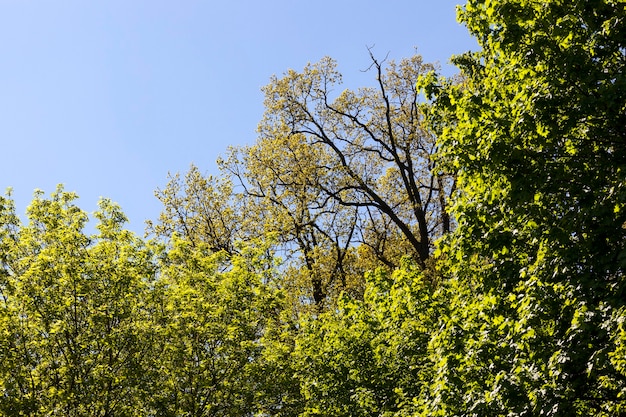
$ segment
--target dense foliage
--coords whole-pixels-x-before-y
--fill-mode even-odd
[[[164,205],[162,216],[148,227],[154,238],[145,240],[124,229],[126,219],[118,205],[102,199],[90,233],[89,216],[75,204],[76,195],[59,188],[48,197],[37,191],[22,224],[9,193],[0,199],[0,415],[18,416],[626,416],[626,80],[626,3],[622,0],[469,0],[458,16],[479,42],[480,50],[453,58],[461,74],[447,80],[417,57],[386,64],[371,57],[377,84],[374,88],[333,93],[341,78],[331,58],[272,80],[266,88],[266,110],[256,145],[234,150],[221,163],[224,177],[204,177],[195,166],[182,178],[176,174],[157,196]]]
[[[60,188],[47,199],[39,192],[28,210],[28,224],[21,224],[9,197],[0,198],[1,239],[0,302],[0,411],[1,415],[118,416],[246,416],[256,407],[264,407],[260,394],[269,383],[268,375],[262,365],[262,340],[269,321],[278,321],[280,301],[272,290],[272,268],[263,245],[242,247],[239,255],[226,259],[223,253],[213,253],[204,245],[194,245],[175,236],[166,246],[143,241],[122,227],[126,218],[117,206],[106,200],[101,201],[96,235],[84,232],[88,215],[73,203],[76,196]]]
[[[442,248],[442,270],[456,291],[444,329],[430,343],[440,362],[436,366],[437,397],[431,398],[429,415],[616,415],[625,412],[626,390],[623,362],[623,326],[626,303],[626,251],[625,173],[626,165],[626,83],[623,72],[626,61],[626,9],[624,1],[469,1],[459,18],[478,39],[483,50],[454,59],[466,78],[461,87],[426,79],[424,83],[435,98],[434,123],[439,130],[440,158],[458,175],[460,191],[454,202],[459,227]]]

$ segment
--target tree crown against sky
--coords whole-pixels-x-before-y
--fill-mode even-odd
[[[416,256],[403,258],[393,270],[379,268],[362,275],[360,293],[338,292],[330,309],[296,308],[312,301],[284,282],[287,275],[271,252],[281,233],[257,233],[253,227],[225,232],[236,217],[231,211],[184,225],[176,218],[242,204],[230,182],[190,171],[185,179],[173,177],[173,187],[160,193],[166,205],[161,242],[141,239],[124,229],[125,214],[109,200],[101,201],[95,233],[85,233],[87,214],[76,205],[76,194],[59,189],[48,197],[38,192],[28,211],[28,222],[19,221],[11,196],[0,198],[0,355],[5,366],[0,371],[0,410],[9,415],[164,415],[397,416],[620,416],[626,414],[626,285],[625,98],[624,79],[626,14],[623,1],[491,1],[469,0],[459,17],[479,41],[482,50],[454,58],[462,73],[456,81],[427,72],[416,81],[431,100],[420,108],[437,140],[434,160],[443,173],[457,176],[458,186],[451,200],[457,227],[439,241],[428,268],[423,268]],[[317,175],[317,168],[333,164],[317,147],[345,139],[346,126],[324,124],[335,110],[353,109],[367,97],[349,92],[337,102],[321,101],[311,114],[324,116],[318,125],[335,135],[331,141],[314,141],[316,124],[305,132],[309,108],[293,97],[314,98],[325,90],[294,71],[270,84],[269,121],[263,139],[280,139],[292,153],[292,161],[324,161],[304,172],[315,178],[349,181],[351,177]],[[291,171],[280,176],[282,188],[303,179]],[[230,246],[230,236],[242,236],[246,242]],[[183,199],[179,190],[194,185]],[[285,192],[289,204],[298,199]]]
[[[164,205],[164,211],[152,228],[158,235],[168,238],[177,233],[195,242],[203,242],[218,251],[234,252],[236,240],[273,235],[278,253],[285,258],[288,277],[311,283],[309,296],[319,307],[335,299],[341,291],[361,293],[363,272],[380,266],[392,269],[400,265],[402,257],[411,257],[422,268],[426,268],[437,239],[450,231],[454,222],[449,216],[447,201],[454,188],[454,176],[446,174],[436,166],[433,156],[437,149],[435,138],[425,125],[420,95],[415,84],[416,80],[435,68],[417,55],[397,61],[380,61],[371,55],[370,75],[378,81],[376,86],[356,90],[342,89],[342,77],[331,57],[306,66],[301,72],[290,70],[281,77],[274,77],[264,89],[266,112],[259,126],[259,138],[255,144],[244,147],[232,147],[228,157],[220,161],[223,177],[203,177],[194,165],[184,178],[176,176],[157,195]]]

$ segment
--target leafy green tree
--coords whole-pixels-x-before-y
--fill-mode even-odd
[[[363,301],[346,297],[340,298],[336,309],[324,312],[319,317],[305,319],[300,332],[297,336],[294,357],[297,364],[297,373],[305,399],[303,416],[405,416],[414,412],[423,392],[430,383],[431,371],[428,354],[428,342],[436,321],[441,302],[437,297],[430,279],[414,265],[407,263],[391,275],[381,269],[369,275]]]
[[[0,415],[97,416],[239,416],[260,413],[285,416],[297,415],[300,405],[299,387],[291,375],[289,357],[293,347],[293,321],[284,312],[284,299],[276,287],[275,265],[268,253],[270,243],[239,244],[232,255],[192,236],[184,240],[174,231],[166,244],[145,243],[123,227],[126,218],[118,206],[104,199],[95,215],[97,233],[88,236],[84,230],[88,217],[75,203],[76,195],[60,188],[47,199],[39,191],[28,209],[29,224],[21,225],[10,196],[0,198],[0,361]]]
[[[193,242],[180,238],[175,234],[172,239],[171,248],[162,259],[161,275],[157,283],[154,297],[159,307],[154,319],[163,348],[158,353],[158,382],[154,388],[152,406],[158,416],[235,416],[252,415],[256,408],[272,407],[264,400],[263,391],[270,383],[261,364],[262,346],[261,339],[265,332],[266,322],[281,309],[268,284],[271,277],[272,265],[268,265],[264,245],[242,247],[226,262],[223,258],[228,255],[224,252],[215,253],[208,243]],[[220,272],[220,265],[230,264],[227,271]]]
[[[15,214],[12,202],[6,198],[1,201],[2,282],[0,288],[2,295],[0,314],[0,353],[3,365],[0,371],[0,409],[4,415],[121,416],[142,414],[146,383],[147,359],[151,344],[150,327],[144,300],[154,273],[151,250],[130,232],[121,228],[126,219],[117,205],[103,199],[96,215],[99,221],[97,234],[88,237],[83,231],[88,216],[73,203],[77,196],[58,188],[48,200],[38,191],[28,210],[29,224],[21,225]]]
[[[285,135],[302,136],[308,146],[318,149],[325,159],[311,161],[317,169],[333,173],[332,181],[314,183],[322,201],[334,201],[342,206],[362,208],[370,227],[375,229],[385,219],[400,232],[409,244],[417,263],[421,265],[429,258],[432,239],[451,228],[444,200],[439,198],[449,191],[446,177],[437,174],[431,156],[435,149],[434,137],[422,126],[423,117],[418,106],[419,94],[415,86],[418,76],[434,69],[417,56],[397,62],[391,61],[387,67],[370,55],[378,86],[337,93],[333,90],[343,82],[333,59],[324,58],[319,63],[307,66],[301,73],[291,70],[281,78],[275,78],[264,88],[266,113],[259,127],[260,138],[279,140]],[[379,245],[364,239],[374,249]],[[378,238],[384,238],[384,233],[379,233]]]
[[[281,78],[274,77],[264,89],[266,113],[259,126],[259,137],[254,145],[232,149],[226,158],[218,161],[224,177],[203,177],[193,165],[184,180],[175,175],[164,190],[157,191],[157,196],[165,206],[157,223],[149,227],[157,236],[168,238],[175,232],[194,242],[203,242],[233,254],[235,241],[270,235],[276,238],[275,249],[284,260],[283,288],[287,289],[294,306],[310,306],[319,311],[331,306],[342,291],[362,298],[364,272],[382,266],[393,269],[404,255],[412,256],[423,269],[433,249],[433,241],[453,227],[445,200],[454,188],[454,178],[438,169],[432,156],[436,149],[435,137],[425,128],[416,79],[434,68],[416,56],[396,62],[380,62],[372,56],[372,68],[377,80],[376,86],[338,93],[334,91],[342,82],[333,59],[325,58],[318,63],[306,66],[302,72],[290,71]]]
[[[453,178],[438,171],[431,156],[436,150],[435,138],[424,128],[419,93],[415,86],[416,78],[434,68],[417,56],[385,64],[370,56],[377,83],[375,87],[338,92],[342,77],[332,59],[326,58],[315,64],[308,65],[300,72],[289,70],[282,78],[274,77],[264,89],[266,113],[259,126],[259,136],[255,145],[234,149],[221,165],[244,189],[243,196],[250,210],[246,214],[265,232],[276,233],[294,268],[287,276],[294,278],[293,287],[307,290],[301,293],[319,307],[331,303],[343,291],[362,297],[364,271],[381,266],[395,268],[405,254],[412,256],[424,268],[432,250],[432,242],[452,228],[445,197],[454,189]]]
[[[148,221],[148,231],[153,233],[158,237],[168,240],[176,233],[193,244],[208,244],[212,252],[224,251],[229,254],[234,254],[236,250],[235,243],[246,236],[244,230],[245,218],[242,207],[230,181],[225,177],[204,176],[195,165],[191,165],[183,180],[179,174],[172,175],[164,190],[158,189],[155,194],[164,207],[157,222]]]
[[[626,283],[624,273],[626,265],[626,129],[626,83],[623,72],[626,59],[626,8],[623,0],[571,1],[469,0],[458,16],[477,39],[482,50],[454,58],[463,73],[464,83],[456,86],[435,77],[424,77],[421,85],[435,98],[432,119],[441,146],[440,161],[458,175],[459,190],[453,207],[459,226],[440,251],[452,303],[442,312],[441,331],[430,341],[436,370],[429,396],[423,398],[423,415],[480,415],[613,416],[626,414],[626,376],[623,357]]]
[[[270,415],[281,416],[297,415],[302,403],[298,383],[293,377],[292,356],[297,317],[292,307],[300,303],[296,294],[285,282],[285,267],[280,275],[274,270],[276,233],[264,228],[251,201],[234,192],[227,177],[216,178],[202,175],[197,167],[193,166],[182,180],[177,174],[157,196],[165,206],[158,220],[147,228],[163,241],[165,248],[160,265],[161,275],[152,294],[155,326],[160,331],[163,349],[156,355],[165,360],[155,370],[155,393],[153,408],[160,415],[175,415],[186,412],[192,415],[237,415],[245,410],[253,410]],[[250,264],[241,262],[253,254],[254,261]],[[245,314],[251,322],[241,319]]]
[[[320,200],[319,184],[328,184],[336,181],[336,173],[328,169],[321,169],[320,165],[330,165],[330,160],[323,150],[309,145],[304,136],[283,134],[271,138],[259,139],[255,145],[231,151],[228,161],[222,161],[222,166],[233,175],[244,187],[242,197],[246,202],[246,218],[249,230],[254,230],[257,235],[272,234],[280,241],[277,247],[287,264],[283,284],[295,298],[304,297],[321,307],[341,291],[361,292],[362,271],[353,272],[350,261],[355,253],[351,246],[357,233],[357,210],[343,207],[331,199]]]

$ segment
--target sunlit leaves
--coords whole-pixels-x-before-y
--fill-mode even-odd
[[[304,416],[332,416],[407,415],[414,410],[421,399],[421,392],[430,381],[427,350],[429,334],[436,320],[437,300],[431,285],[415,267],[408,263],[391,276],[380,270],[369,275],[363,302],[345,297],[340,300],[335,310],[325,312],[318,318],[305,321],[296,341],[295,359],[297,364],[297,376],[300,381],[305,399]]]
[[[617,311],[623,310],[624,272],[624,219],[619,207],[623,200],[624,166],[624,86],[623,82],[625,9],[623,2],[609,1],[469,1],[459,14],[461,20],[478,39],[483,50],[455,58],[465,77],[459,86],[431,76],[420,83],[435,99],[430,117],[439,135],[441,164],[458,173],[460,191],[453,206],[460,225],[438,252],[448,261],[441,266],[458,291],[444,332],[432,339],[440,357],[436,367],[440,388],[447,396],[433,396],[433,411],[450,413],[527,415],[613,415],[620,406],[625,374],[611,363],[619,338]],[[467,317],[456,326],[458,315]]]
[[[194,244],[206,244],[208,250],[214,253],[222,250],[232,254],[236,252],[235,243],[238,239],[243,239],[242,232],[245,216],[234,192],[231,182],[225,177],[204,176],[196,166],[192,165],[183,179],[177,174],[173,175],[164,190],[157,190],[155,194],[164,206],[157,223],[149,222],[149,231],[163,238],[170,238],[176,233]]]
[[[288,377],[269,371],[271,354],[263,354],[264,346],[277,346],[276,338],[265,329],[270,325],[278,329],[282,324],[282,299],[276,290],[273,258],[268,255],[269,244],[258,240],[236,246],[237,255],[214,251],[210,244],[179,237],[174,231],[170,241],[161,243],[145,242],[123,228],[126,218],[119,206],[106,199],[100,201],[95,235],[84,233],[88,215],[75,204],[76,195],[59,188],[48,199],[38,192],[28,211],[28,224],[22,225],[16,215],[10,197],[0,199],[0,243],[3,249],[0,288],[0,356],[3,366],[0,372],[0,412],[7,415],[118,416],[153,415],[244,415],[252,410],[275,410],[288,405],[287,399],[274,398],[270,388],[272,374],[287,381]]]
[[[103,200],[97,213],[100,234],[89,236],[83,231],[88,216],[73,203],[77,196],[60,188],[47,199],[39,192],[28,209],[29,224],[21,225],[12,220],[3,224],[3,229],[16,232],[4,240],[11,258],[4,260],[7,274],[2,315],[3,353],[5,365],[0,376],[3,392],[0,408],[12,415],[32,413],[54,415],[132,415],[142,407],[139,401],[144,384],[145,355],[150,347],[148,334],[147,311],[143,303],[149,283],[154,273],[150,251],[140,240],[121,228],[125,218],[114,204]]]
[[[289,70],[282,78],[274,77],[264,89],[266,111],[259,127],[260,138],[256,145],[245,150],[244,155],[248,170],[245,183],[251,185],[253,194],[273,198],[271,184],[279,184],[282,190],[307,190],[311,193],[305,201],[308,210],[343,216],[356,224],[350,228],[343,226],[344,236],[324,226],[319,229],[342,242],[361,243],[370,248],[384,264],[397,266],[402,254],[388,252],[387,238],[400,234],[404,253],[413,256],[422,267],[430,254],[433,240],[451,228],[444,197],[451,191],[451,178],[435,170],[431,156],[436,148],[434,137],[423,125],[423,115],[418,104],[421,96],[415,86],[418,76],[431,70],[433,66],[423,62],[420,55],[398,61],[380,62],[371,56],[377,84],[372,87],[340,91],[342,76],[331,58],[325,58],[317,63],[308,65],[300,72]],[[275,202],[291,211],[296,207],[293,203],[282,198],[282,192],[276,195]],[[269,184],[257,182],[257,178],[268,178]]]
[[[255,374],[260,350],[259,339],[263,332],[265,311],[272,308],[271,298],[266,292],[257,271],[264,269],[257,254],[243,255],[232,260],[232,269],[226,272],[218,272],[218,265],[222,264],[225,253],[211,254],[210,250],[204,250],[205,243],[193,244],[174,235],[170,252],[157,285],[157,298],[161,307],[155,321],[160,339],[158,381],[155,385],[161,387],[158,393],[154,393],[155,407],[162,415],[241,415],[252,408],[252,400],[263,374]]]

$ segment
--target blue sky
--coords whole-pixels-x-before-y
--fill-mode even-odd
[[[397,59],[410,56],[417,50],[427,61],[439,61],[450,75],[455,69],[446,65],[450,55],[476,48],[476,43],[456,21],[455,0],[319,0],[312,2],[289,0],[162,1],[158,0],[0,0],[0,135],[1,140],[0,190],[11,186],[19,214],[24,212],[36,187],[50,194],[60,182],[80,196],[79,205],[91,213],[102,195],[119,203],[130,219],[129,228],[143,234],[144,220],[157,218],[161,206],[153,191],[166,185],[168,172],[186,172],[192,162],[207,174],[217,174],[215,161],[231,145],[253,144],[256,136],[255,130],[263,112],[261,87],[269,82],[269,78],[329,55],[337,60],[347,89],[373,84],[373,74],[361,72],[369,66],[368,46],[376,56]]]

